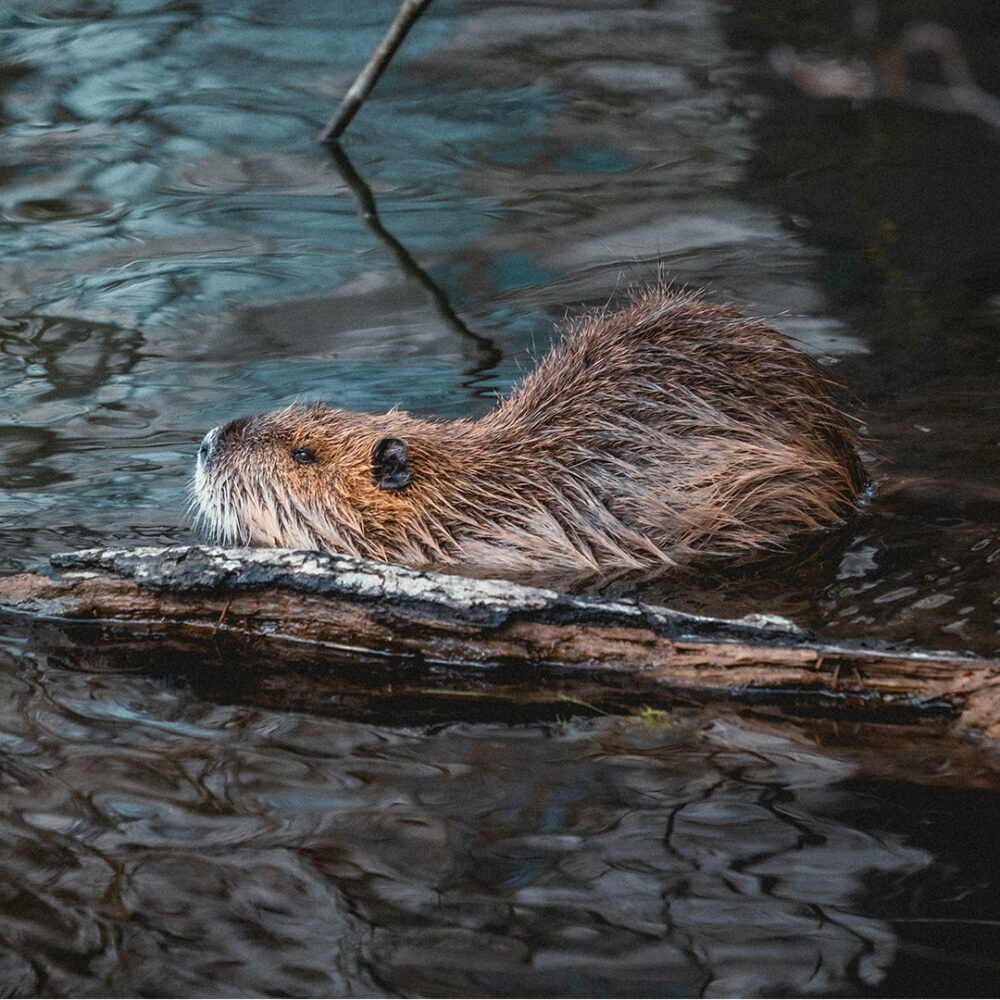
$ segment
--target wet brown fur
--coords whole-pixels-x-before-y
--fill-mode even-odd
[[[834,523],[851,510],[865,480],[851,427],[835,403],[834,392],[822,369],[776,332],[730,308],[659,288],[643,293],[625,310],[588,316],[494,411],[478,420],[425,421],[395,410],[381,416],[321,407],[295,407],[242,419],[223,428],[195,480],[195,502],[208,529],[224,542],[324,549],[421,567],[455,567],[472,573],[523,574],[646,570],[699,555],[738,555],[783,549],[797,534]],[[413,479],[399,489],[376,484],[372,448],[385,436],[404,439]],[[290,453],[308,447],[317,459],[310,465],[296,465]]]

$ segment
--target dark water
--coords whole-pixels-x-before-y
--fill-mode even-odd
[[[713,580],[649,583],[642,595],[713,613],[780,612],[824,633],[997,655],[1000,645],[1000,198],[1000,133],[987,100],[968,113],[915,100],[949,75],[927,51],[904,58],[907,101],[875,96],[818,98],[777,75],[774,46],[870,71],[909,25],[902,7],[857,3],[853,23],[840,4],[435,2],[347,135],[344,163],[309,142],[395,12],[395,2],[10,1],[0,7],[0,564],[9,573],[76,546],[191,541],[185,494],[196,444],[207,428],[228,417],[305,398],[449,416],[482,414],[549,342],[556,322],[661,274],[762,315],[800,339],[849,388],[865,426],[876,490],[868,506],[811,564]],[[767,735],[738,720],[694,716],[470,724],[457,709],[433,728],[363,723],[344,709],[278,710],[203,691],[187,677],[107,673],[13,635],[0,644],[1,992],[5,995],[995,995],[1000,984],[996,791],[964,790],[921,758],[909,783],[857,771],[837,752],[863,736],[846,730],[816,742]],[[1000,25],[991,3],[924,6],[920,16],[950,27],[979,86],[1000,94]]]

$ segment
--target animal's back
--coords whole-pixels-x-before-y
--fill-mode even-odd
[[[607,510],[673,559],[701,552],[726,554],[781,548],[791,535],[836,521],[852,508],[865,480],[853,429],[835,401],[835,389],[821,367],[774,330],[727,307],[708,303],[696,296],[658,289],[644,293],[628,309],[586,317],[487,420],[518,428],[530,426],[538,444],[557,445],[570,479],[586,482]]]

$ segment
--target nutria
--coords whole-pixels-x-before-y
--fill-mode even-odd
[[[727,307],[660,288],[641,293],[624,310],[585,318],[495,410],[478,420],[421,420],[396,410],[376,416],[320,406],[297,406],[238,419],[208,432],[201,444],[192,492],[199,519],[223,543],[321,549],[421,567],[452,568],[477,575],[646,571],[701,555],[737,556],[781,550],[799,533],[836,522],[852,509],[865,480],[851,425],[835,404],[834,389],[821,368],[772,329]]]

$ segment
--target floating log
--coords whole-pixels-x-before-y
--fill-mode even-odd
[[[944,721],[953,733],[1000,739],[1000,662],[953,653],[891,650],[871,643],[824,641],[782,619],[756,616],[737,621],[700,617],[634,601],[570,595],[499,581],[450,576],[330,554],[272,549],[192,547],[93,550],[55,555],[46,570],[0,578],[0,607],[9,622],[48,623],[48,647],[79,646],[99,637],[99,655],[118,670],[126,661],[143,670],[184,655],[187,673],[199,657],[238,683],[240,672],[264,671],[294,704],[295,683],[315,696],[317,687],[341,704],[408,705],[459,698],[470,709],[478,701],[526,708],[570,704],[615,711],[727,702],[761,711],[918,725],[925,720]],[[274,680],[294,673],[301,681]]]

